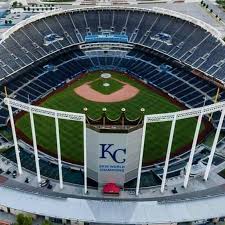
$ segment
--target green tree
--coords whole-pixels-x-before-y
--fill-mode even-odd
[[[32,217],[24,215],[25,214],[18,214],[16,217],[16,221],[15,225],[32,225]]]
[[[16,1],[15,0],[12,4],[13,9],[14,8],[17,7],[18,2]]]
[[[44,220],[41,225],[52,225],[52,223],[48,220]]]

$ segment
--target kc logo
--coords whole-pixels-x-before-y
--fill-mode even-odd
[[[100,144],[101,148],[100,147],[101,153],[100,159],[101,158],[107,158],[106,155],[106,154],[110,155],[114,162],[119,163],[124,163],[126,161],[124,157],[120,162],[118,159],[119,156],[118,155],[119,152],[123,153],[124,156],[126,154],[126,150],[125,148],[123,149],[113,149],[114,144]]]

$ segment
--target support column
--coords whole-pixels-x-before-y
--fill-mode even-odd
[[[7,103],[9,114],[11,127],[13,139],[15,150],[16,157],[18,170],[19,175],[23,174],[22,173],[22,169],[20,157],[20,153],[17,140],[16,132],[15,128],[15,124],[13,116],[12,108],[10,104],[9,99],[7,99]]]
[[[38,150],[37,147],[36,135],[34,121],[33,114],[31,110],[31,108],[29,109],[30,119],[31,126],[32,136],[33,144],[35,159],[36,168],[37,176],[38,183],[42,182],[41,181],[40,169],[39,164]]]
[[[216,103],[218,100],[220,92],[220,88],[218,86],[217,90],[216,95],[213,102]],[[212,112],[209,118],[209,121],[211,121],[214,113]]]
[[[87,156],[86,141],[86,117],[84,114],[83,125],[83,137],[84,153],[84,193],[87,194]]]
[[[175,113],[171,126],[169,140],[167,148],[166,159],[165,158],[165,163],[163,171],[163,175],[161,187],[161,193],[165,192],[164,191],[165,186],[166,182],[167,173],[168,169],[170,156],[171,150],[173,139],[175,128],[176,120],[177,116]]]
[[[191,169],[193,161],[195,151],[197,143],[198,138],[201,125],[202,118],[203,116],[202,111],[201,113],[198,117],[197,123],[194,136],[193,140],[192,145],[191,151],[188,163],[187,163],[185,179],[184,180],[184,188],[186,188],[188,184],[189,178],[191,171]]]
[[[57,149],[58,163],[59,179],[60,185],[60,189],[63,189],[63,180],[62,169],[61,154],[60,136],[59,129],[59,124],[58,120],[57,113],[55,113],[55,121],[56,135]]]
[[[137,181],[136,188],[136,196],[138,196],[140,187],[141,172],[143,159],[144,147],[145,141],[146,127],[146,123],[147,121],[146,116],[144,116],[144,120],[142,136],[141,145],[139,160],[138,171]]]
[[[220,119],[218,124],[216,132],[213,143],[211,151],[209,157],[204,176],[204,180],[207,180],[208,178],[212,163],[218,141],[220,133],[222,127],[225,114],[225,109],[223,109],[221,113]]]

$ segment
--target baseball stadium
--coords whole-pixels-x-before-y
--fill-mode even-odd
[[[49,218],[52,222],[62,224],[165,224],[201,221],[211,221],[225,217],[225,125],[224,121],[225,111],[225,58],[225,46],[222,35],[215,27],[194,17],[168,9],[157,7],[149,8],[125,6],[84,6],[70,9],[60,9],[35,14],[11,27],[3,33],[0,43],[0,209],[5,212],[26,213],[35,218]]]

